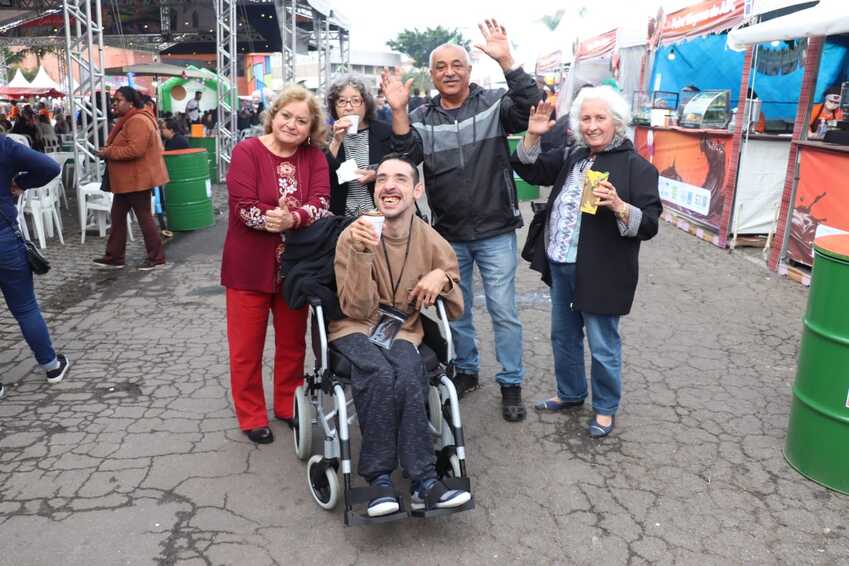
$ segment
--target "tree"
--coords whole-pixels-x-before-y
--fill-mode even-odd
[[[11,80],[14,76],[16,69],[25,57],[25,53],[21,51],[15,52],[3,46],[0,50],[0,56],[5,62],[7,73],[6,80]]]
[[[463,38],[462,33],[455,28],[451,30],[438,26],[434,28],[429,28],[420,32],[417,27],[412,30],[405,29],[394,39],[386,42],[390,48],[405,54],[412,58],[416,67],[427,68],[429,64],[429,55],[433,49],[444,43],[451,42],[461,45],[469,50],[469,41]]]
[[[560,22],[566,10],[560,9],[552,15],[545,15],[537,21],[541,22],[552,31],[556,29]]]

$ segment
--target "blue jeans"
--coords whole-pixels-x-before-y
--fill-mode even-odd
[[[25,339],[39,364],[46,366],[52,365],[57,358],[51,342],[47,327],[38,305],[34,292],[32,272],[27,262],[24,244],[18,240],[14,230],[3,224],[0,228],[0,288],[10,311],[19,324]]]
[[[502,385],[522,385],[524,375],[522,360],[522,325],[518,317],[515,292],[515,277],[517,265],[517,247],[515,231],[505,234],[477,241],[451,242],[458,259],[464,303],[464,315],[451,324],[456,354],[455,367],[462,373],[478,373],[480,364],[473,321],[474,294],[473,283],[473,267],[477,263],[483,283],[487,309],[492,319],[495,341],[496,357],[503,369],[495,375],[497,382]]]
[[[592,408],[598,415],[616,415],[621,395],[621,342],[618,328],[619,316],[584,313],[571,309],[575,294],[576,278],[576,265],[572,263],[557,263],[549,261],[553,281],[550,290],[552,307],[551,316],[551,337],[558,398],[563,401],[574,401],[586,399],[587,387],[584,363],[584,351],[583,340],[585,331],[591,354]]]

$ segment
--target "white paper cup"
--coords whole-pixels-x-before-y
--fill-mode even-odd
[[[383,223],[384,225],[385,217],[382,215],[374,215],[364,214],[363,216],[366,220],[370,222],[379,240],[381,238]]]
[[[358,132],[359,119],[359,115],[348,115],[344,118],[351,122],[350,126],[348,128],[347,133],[352,135]]]

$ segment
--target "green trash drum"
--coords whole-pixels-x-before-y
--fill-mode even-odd
[[[189,231],[208,227],[214,225],[214,215],[212,201],[212,190],[209,176],[208,153],[205,149],[188,149],[163,152],[170,180],[165,187],[165,210],[169,229],[176,231]]]
[[[517,189],[517,194],[519,201],[524,201],[533,200],[539,198],[539,188],[523,180],[513,171],[514,182]],[[511,154],[515,151],[518,145],[523,138],[523,135],[510,135],[508,138],[509,147]]]
[[[849,494],[849,301],[846,296],[849,285],[849,234],[820,237],[815,241],[814,250],[815,259],[802,337],[785,449],[785,457],[790,465],[806,477],[838,492]]]
[[[199,148],[206,149],[208,153],[209,173],[209,177],[212,183],[215,184],[219,182],[218,177],[218,173],[216,157],[216,137],[189,137],[188,139],[190,148]]]

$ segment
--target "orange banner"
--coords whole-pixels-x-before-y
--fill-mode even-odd
[[[788,253],[792,260],[809,266],[813,265],[813,242],[816,237],[832,233],[849,232],[849,194],[844,190],[849,172],[849,154],[825,150],[820,150],[803,146],[800,151],[799,178],[796,191],[796,198],[791,219]]]
[[[616,46],[617,30],[615,29],[602,34],[582,41],[578,45],[575,57],[576,60],[588,59],[602,56],[612,52]]]
[[[660,130],[638,127],[635,137],[636,150],[644,157],[654,164],[660,173],[659,190],[665,208],[673,209],[679,214],[718,233],[724,204],[726,156],[730,149],[731,137],[697,131],[691,133],[673,130]]]
[[[673,43],[687,37],[695,37],[711,33],[716,33],[730,28],[742,21],[744,8],[744,0],[707,0],[668,14],[664,19],[661,30],[661,44]]]

